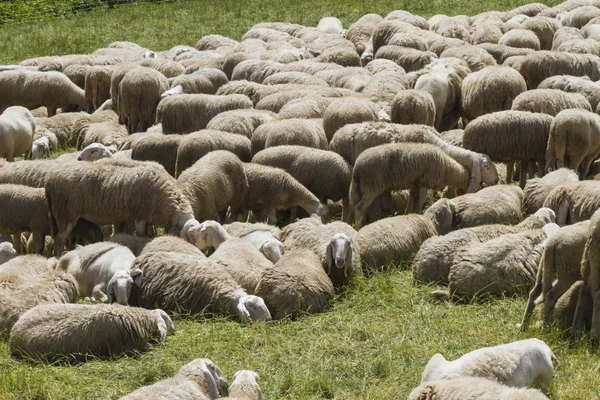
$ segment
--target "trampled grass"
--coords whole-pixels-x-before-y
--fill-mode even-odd
[[[306,316],[296,321],[283,321],[264,324],[243,324],[223,317],[176,320],[177,333],[162,344],[139,356],[71,365],[47,365],[12,359],[6,339],[0,339],[0,399],[114,399],[142,386],[173,375],[180,366],[198,357],[208,357],[218,364],[229,379],[238,369],[252,369],[259,373],[265,399],[404,399],[419,382],[423,368],[432,355],[440,351],[450,360],[474,349],[536,336],[551,345],[560,363],[549,396],[553,399],[600,399],[600,358],[586,340],[572,344],[555,328],[549,335],[533,325],[525,334],[514,326],[520,319],[527,299],[500,299],[484,303],[460,305],[433,303],[428,296],[433,286],[413,286],[410,272],[394,269],[354,281],[325,314]],[[87,53],[118,40],[128,40],[156,50],[168,49],[177,44],[193,45],[202,35],[218,33],[237,39],[254,24],[263,21],[285,21],[314,26],[321,17],[335,15],[347,25],[368,12],[385,14],[394,9],[403,9],[428,17],[438,13],[470,15],[489,10],[505,10],[527,3],[521,0],[470,1],[466,0],[428,1],[402,0],[293,1],[273,0],[208,0],[134,4],[107,11],[96,11],[66,19],[51,20],[29,24],[11,24],[0,26],[0,63],[15,63],[29,57],[57,54]]]

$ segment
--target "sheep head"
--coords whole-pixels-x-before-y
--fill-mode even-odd
[[[179,95],[184,93],[184,89],[182,85],[178,85],[168,90],[161,94],[161,99],[167,97],[174,95]]]
[[[36,160],[41,158],[49,154],[50,150],[48,137],[43,136],[37,139],[33,142],[32,147],[32,159]]]
[[[237,311],[240,316],[245,320],[268,321],[272,319],[271,315],[263,299],[260,297],[252,295],[244,295],[239,298],[237,306]]]
[[[348,278],[348,270],[352,263],[352,253],[351,240],[349,236],[339,232],[332,237],[326,249],[327,274],[330,274],[332,265],[339,269],[344,268],[344,277]]]
[[[222,373],[218,367],[209,359],[196,359],[191,362],[181,367],[177,374],[195,383],[204,390],[211,400],[227,395],[227,385]]]
[[[442,235],[451,231],[452,229],[453,222],[456,209],[455,203],[448,199],[442,198],[431,206],[425,211],[424,216],[430,219],[436,227],[438,234]]]
[[[199,228],[198,237],[196,245],[201,251],[205,251],[212,248],[217,249],[222,243],[230,238],[230,236],[222,226],[216,221],[209,220],[202,223]]]
[[[161,337],[161,341],[165,341],[167,335],[171,335],[175,333],[175,328],[173,323],[171,319],[166,313],[166,312],[160,309],[156,309],[152,311],[156,314],[155,315],[158,329],[160,333]]]
[[[281,257],[285,252],[285,246],[279,240],[275,239],[268,239],[261,245],[260,250],[263,255],[269,260],[273,263],[278,262]]]
[[[135,268],[129,271],[117,271],[109,281],[107,290],[108,302],[112,303],[116,297],[117,304],[127,305],[131,292],[132,287],[134,284],[139,287],[142,283],[143,274],[141,270],[137,268]]]
[[[1,243],[0,244],[0,265],[14,258],[18,255],[12,243],[8,242],[3,242]]]
[[[482,182],[489,186],[497,184],[499,180],[497,170],[490,158],[485,154],[479,154],[477,158],[473,160],[471,171],[471,178],[469,182],[469,192],[475,192],[479,190]]]
[[[88,161],[92,162],[104,158],[108,158],[113,157],[113,153],[107,147],[100,143],[92,143],[83,149],[78,157],[77,161]]]
[[[238,395],[238,393],[236,393],[238,385],[241,389],[240,395],[244,395],[250,390],[261,398],[262,393],[260,388],[258,385],[259,378],[258,374],[253,371],[249,370],[240,370],[235,373],[229,390],[232,397]]]
[[[425,382],[443,379],[446,379],[446,375],[443,370],[439,370],[448,363],[448,362],[441,353],[437,353],[430,359],[425,368],[422,375],[421,382]]]

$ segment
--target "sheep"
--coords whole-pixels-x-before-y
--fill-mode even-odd
[[[565,109],[557,114],[552,123],[550,130],[546,153],[546,163],[545,168],[548,173],[555,168],[562,168],[567,161],[569,168],[576,171],[580,169],[580,175],[582,179],[586,178],[590,167],[593,161],[600,156],[600,116],[588,110],[572,109]]]
[[[31,154],[34,133],[36,129],[36,124],[33,116],[29,110],[20,106],[14,106],[3,109],[5,110],[0,116],[0,157],[4,158],[11,163],[15,156],[24,155],[25,159],[29,158]]]
[[[56,270],[69,273],[75,277],[78,283],[81,296],[90,296],[96,301],[112,303],[115,299],[120,305],[127,305],[132,285],[141,286],[142,274],[140,270],[130,270],[136,256],[127,248],[118,244],[102,242],[81,247],[67,253],[59,260]],[[107,285],[107,294],[101,291]]]
[[[258,384],[259,376],[255,372],[248,370],[240,370],[235,373],[231,384],[229,388],[229,397],[223,399],[238,400],[262,400],[262,392]]]
[[[483,49],[487,52],[495,59],[497,63],[502,65],[506,67],[505,62],[508,59],[512,57],[523,56],[534,52],[535,51],[527,48],[518,48],[506,46],[501,44],[484,43],[477,46]]]
[[[464,80],[461,91],[461,101],[463,111],[466,117],[469,121],[490,113],[510,109],[515,98],[520,94],[526,91],[527,87],[524,79],[518,72],[511,68],[505,67],[487,67],[468,75]]]
[[[252,159],[253,163],[275,167],[283,169],[303,185],[323,203],[329,200],[336,201],[343,200],[343,216],[349,211],[348,194],[351,176],[351,168],[341,156],[330,151],[313,149],[302,146],[280,146],[266,149],[256,153]]]
[[[350,191],[350,205],[355,212],[355,221],[359,226],[362,222],[364,212],[378,196],[390,190],[411,189],[411,194],[407,210],[422,210],[426,199],[426,193],[428,189],[440,190],[447,186],[455,187],[460,190],[471,192],[475,190],[470,183],[471,179],[469,170],[453,159],[437,146],[421,143],[403,143],[401,144],[389,144],[368,149],[357,158],[353,170]],[[384,164],[388,173],[384,176],[374,173],[381,169]]]
[[[3,264],[0,268],[0,291],[5,289],[14,290],[18,289],[22,286],[47,278],[53,274],[53,259],[46,259],[45,257],[37,255],[25,255],[12,258]],[[2,242],[6,244],[11,242]]]
[[[600,86],[587,77],[579,77],[564,75],[560,75],[547,78],[538,85],[538,89],[558,89],[570,93],[578,93],[584,95],[590,103],[592,110],[596,110],[598,103],[600,103]]]
[[[280,233],[279,229],[273,226],[261,223],[254,223],[256,224],[238,222],[234,222],[223,227],[228,234],[232,237],[237,237],[245,240],[249,242],[267,258],[271,263],[276,263],[285,252],[285,246],[280,241]],[[224,233],[220,230],[214,230],[214,232],[221,232],[217,234],[224,237],[221,239],[210,239],[214,242],[222,242],[226,239]]]
[[[137,62],[139,65],[153,69],[161,73],[167,78],[174,78],[184,73],[185,69],[182,65],[175,61],[157,58],[147,58],[141,60]]]
[[[548,330],[552,321],[555,304],[559,299],[573,284],[582,279],[580,267],[585,245],[588,237],[589,221],[584,221],[573,225],[564,227],[546,241],[544,250],[538,270],[534,287],[530,291],[528,301],[520,327],[522,331],[526,329],[528,321],[536,304],[536,300],[540,295],[544,305],[543,316],[544,327]],[[556,278],[556,283],[552,283]]]
[[[503,235],[541,228],[545,225],[555,221],[555,213],[550,209],[542,208],[516,226],[495,224],[457,230],[442,236],[435,236],[428,239],[422,244],[413,261],[412,266],[413,280],[427,282],[447,282],[450,269],[453,263],[455,253],[465,247],[473,244],[482,243]]]
[[[363,90],[363,96],[370,101],[379,105],[387,113],[391,112],[390,105],[393,99],[399,91],[404,90],[414,85],[414,82],[420,73],[415,73],[405,74],[401,72],[390,72],[384,71],[373,75],[369,80]],[[410,82],[407,81],[413,78],[415,79]],[[380,115],[380,120],[384,120]]]
[[[386,15],[385,20],[396,20],[401,21],[419,28],[424,30],[428,30],[429,26],[427,20],[421,16],[415,15],[403,10],[395,10]]]
[[[120,117],[125,123],[129,134],[146,131],[151,126],[152,126],[159,115],[157,108],[159,104],[161,94],[168,89],[168,82],[166,77],[159,72],[150,68],[138,68],[126,73],[119,84],[119,92],[118,111]]]
[[[455,378],[470,377],[485,378],[515,388],[528,388],[534,386],[547,390],[552,380],[554,371],[553,362],[556,358],[547,344],[537,338],[531,338],[491,347],[487,347],[474,350],[453,361],[448,361],[439,353],[434,355],[429,361],[422,374],[421,383],[442,380],[451,380]]]
[[[579,7],[569,12],[563,13],[557,15],[557,20],[564,26],[572,27],[580,29],[584,26],[591,20],[597,17],[600,17],[600,9],[594,6],[585,6]]]
[[[66,357],[72,360],[85,360],[89,357],[109,357],[149,349],[151,340],[158,336],[163,342],[168,334],[174,334],[174,326],[168,315],[162,310],[145,310],[137,308],[103,305],[63,304],[44,304],[33,308],[23,314],[12,328],[9,344],[12,355],[20,357],[32,357],[48,360],[55,360]],[[109,336],[100,334],[97,332],[106,332]]]
[[[0,245],[0,265],[4,264],[5,263],[18,256],[18,254],[13,245],[11,242],[1,242]]]
[[[216,130],[243,135],[250,139],[257,128],[264,123],[272,121],[276,119],[276,114],[269,111],[249,109],[240,109],[220,113],[209,121],[206,128],[210,130]]]
[[[475,72],[489,66],[496,66],[496,61],[491,55],[484,50],[476,46],[466,45],[455,47],[451,47],[444,50],[439,57],[440,59],[452,57],[461,59],[465,61],[471,71]]]
[[[169,175],[175,176],[176,170],[176,163],[178,150],[180,143],[184,140],[184,135],[158,135],[156,136],[151,136],[138,141],[131,146],[132,148],[131,156],[132,160],[143,161],[153,161],[158,163],[163,166]]]
[[[533,89],[519,94],[513,101],[511,109],[519,111],[527,111],[537,113],[543,113],[555,116],[564,110],[571,109],[579,109],[588,111],[592,111],[589,101],[582,95],[575,93],[567,93],[559,90],[551,89]]]
[[[262,222],[262,215],[267,214],[269,224],[276,224],[277,220],[276,209],[287,209],[293,206],[299,206],[305,210],[308,214],[315,214],[319,216],[324,216],[327,212],[327,208],[319,200],[319,199],[288,173],[281,169],[257,164],[250,163],[243,166],[248,180],[248,191],[244,204],[237,212],[243,215],[248,211],[252,211],[255,214],[260,211],[258,219]]]
[[[106,101],[110,100],[111,77],[116,67],[112,66],[92,66],[87,71],[84,82],[85,88],[86,110],[91,113],[99,109]]]
[[[517,15],[524,15],[529,17],[533,17],[537,15],[550,7],[546,5],[541,3],[529,3],[516,8],[507,12],[507,17],[512,18]]]
[[[36,120],[36,130],[50,131],[56,139],[59,146],[66,147],[75,147],[78,141],[80,135],[91,123],[108,122],[118,122],[118,116],[112,111],[105,111],[98,113],[91,114],[83,113],[63,113],[50,118]],[[47,132],[43,135],[49,135]]]
[[[553,235],[559,228],[557,224],[547,224],[545,228],[504,235],[480,244],[475,244],[463,249],[455,255],[449,274],[449,289],[451,295],[467,298],[484,295],[496,295],[511,296],[528,292],[535,282],[538,264],[542,256],[545,240]]]
[[[598,65],[600,61],[600,57],[594,55],[559,52],[539,51],[526,56],[520,65],[519,70],[526,82],[529,89],[535,89],[544,80],[552,76],[559,75],[586,76],[595,81],[600,79],[600,69]]]
[[[121,233],[117,233],[106,240],[109,242],[119,244],[126,247],[137,257],[141,255],[156,252],[175,252],[188,254],[200,258],[205,258],[206,256],[195,246],[175,236],[167,235],[151,238],[144,237]]]
[[[56,108],[65,108],[70,105],[74,104],[82,107],[86,106],[84,90],[80,88],[72,82],[63,74],[59,72],[46,72],[19,70],[0,72],[0,90],[3,94],[0,104],[0,112],[4,111],[8,106],[19,105],[31,109],[44,106],[48,109],[48,118],[56,115]]]
[[[55,256],[62,253],[66,239],[80,217],[85,217],[88,221],[100,224],[108,224],[127,221],[135,221],[137,234],[145,235],[146,224],[164,223],[169,228],[181,229],[186,221],[193,218],[191,206],[176,186],[175,181],[158,164],[109,158],[90,163],[78,163],[47,178],[45,188],[55,244]],[[65,187],[74,188],[65,192]]]
[[[271,320],[271,315],[262,298],[256,296],[248,295],[226,271],[220,268],[214,268],[214,263],[209,259],[199,259],[192,255],[169,252],[153,252],[144,254],[137,258],[133,266],[142,270],[144,279],[140,288],[134,288],[130,301],[132,305],[152,308],[157,304],[166,311],[186,311],[193,315],[207,311],[236,314],[245,319],[264,321]]]
[[[551,50],[553,39],[555,32],[561,28],[562,24],[555,19],[540,15],[528,19],[522,23],[522,28],[532,31],[538,38],[540,42],[540,50]]]
[[[221,35],[214,34],[204,36],[197,41],[195,45],[195,49],[199,51],[212,50],[216,50],[221,47],[226,46],[230,47],[234,47],[240,43],[237,41]]]
[[[85,78],[86,74],[90,68],[90,65],[74,64],[68,66],[61,72],[65,75],[74,83],[81,89],[85,89]]]
[[[166,97],[158,104],[156,121],[162,124],[164,134],[181,133],[188,133],[204,129],[210,120],[219,113],[236,109],[247,109],[252,108],[252,102],[244,96],[240,95],[235,95],[219,96],[203,94],[182,94],[182,95]]]
[[[127,63],[116,66],[111,76],[110,95],[110,99],[112,100],[113,108],[118,114],[120,111],[119,103],[120,95],[120,84],[126,74],[142,67],[137,64]],[[124,119],[119,116],[119,123],[125,123]]]
[[[512,178],[514,161],[520,161],[526,165],[528,161],[534,161],[538,163],[538,176],[543,176],[546,156],[546,150],[551,124],[553,120],[552,116],[545,114],[510,110],[512,111],[501,111],[481,116],[467,125],[463,137],[463,148],[478,152],[485,152],[492,160],[508,162],[507,171],[507,184]],[[521,187],[525,187],[525,174],[521,173]]]
[[[211,400],[227,395],[227,383],[221,371],[211,360],[198,358],[182,366],[174,377],[160,381],[148,386],[144,386],[121,398],[120,400],[157,400],[164,399],[167,395],[170,399],[177,400]]]
[[[593,300],[590,293],[581,293],[581,289],[583,286],[583,280],[580,280],[575,283],[560,297],[556,303],[553,314],[553,323],[555,323],[561,328],[569,328],[572,326],[579,297],[583,296],[581,301],[582,307],[582,326],[586,329],[590,329],[593,312]]]
[[[90,123],[83,123],[79,132],[76,146],[79,150],[93,143],[100,143],[106,146],[112,146],[116,148],[122,147],[122,143],[127,140],[128,136],[127,129],[123,126],[111,121],[112,122]]]
[[[367,121],[375,121],[379,120],[378,115],[379,109],[376,104],[364,99],[355,98],[343,99],[333,100],[326,109],[323,115],[323,126],[328,143],[330,142],[334,134],[338,129],[347,124],[357,123]]]
[[[549,400],[546,396],[537,389],[513,388],[486,379],[469,377],[459,377],[447,380],[436,380],[423,383],[411,391],[407,400],[431,400],[439,398],[446,400],[495,400],[499,399],[526,400]]]
[[[234,210],[239,208],[245,197],[248,190],[248,182],[245,175],[243,163],[234,154],[224,150],[218,150],[209,153],[201,158],[191,167],[182,172],[177,178],[177,182],[183,193],[189,200],[196,219],[200,220],[213,219],[222,220],[221,213],[225,212],[229,206]]]
[[[391,45],[387,45],[379,48],[375,54],[375,59],[387,59],[393,61],[402,67],[407,72],[416,71],[421,69],[433,61],[437,59],[437,54],[427,51],[422,51],[406,47]]]
[[[549,193],[544,202],[544,206],[553,209],[556,213],[556,220],[558,225],[573,224],[585,220],[590,219],[594,213],[600,206],[598,202],[600,190],[600,182],[593,180],[565,183],[556,187]]]
[[[361,61],[359,56],[354,48],[349,47],[345,45],[341,45],[337,46],[332,46],[325,49],[314,60],[318,62],[329,63],[334,63],[346,67],[361,67]]]
[[[320,78],[308,74],[303,72],[280,72],[270,76],[263,81],[263,84],[267,85],[290,84],[313,85],[322,86],[326,87],[329,86],[327,82]]]
[[[327,149],[327,139],[323,127],[323,122],[319,119],[306,120],[304,119],[287,119],[283,120],[276,120],[265,123],[256,129],[252,137],[251,144],[253,156],[259,151],[267,148],[285,145],[296,145],[309,147],[323,150]]]
[[[551,172],[540,178],[529,179],[523,191],[524,193],[523,208],[527,214],[533,214],[543,206],[545,200],[551,191],[558,186],[571,182],[577,182],[579,179],[575,172],[566,168],[562,168],[555,171]]]
[[[311,95],[293,100],[284,105],[280,110],[278,114],[279,119],[284,119],[301,118],[306,119],[323,118],[326,109],[332,102],[337,100],[334,98],[325,97],[318,95]]]
[[[423,242],[430,237],[438,235],[443,235],[449,232],[452,226],[452,219],[455,208],[453,201],[442,199],[428,208],[423,216],[413,214],[384,218],[363,227],[359,230],[357,240],[360,251],[360,258],[367,267],[378,269],[390,265],[401,265],[411,260]]]
[[[217,150],[226,150],[231,152],[237,156],[242,162],[249,162],[251,158],[250,144],[250,140],[244,136],[225,132],[209,130],[207,129],[185,135],[182,139],[177,150],[177,154],[175,168],[175,177],[179,177],[183,171],[190,167],[197,161],[209,152]]]
[[[582,40],[584,40],[585,36],[582,31],[576,28],[568,27],[562,27],[556,31],[553,38],[552,51],[558,51],[562,44],[564,43]]]
[[[50,142],[48,137],[44,136],[33,141],[32,146],[31,153],[31,157],[34,161],[48,156],[50,152]]]
[[[433,127],[436,119],[436,109],[433,98],[428,92],[421,90],[404,90],[397,93],[391,104],[391,121],[394,123],[409,125],[407,124],[419,124],[431,126]]]
[[[308,249],[297,250],[287,251],[273,267],[264,270],[254,294],[263,298],[274,319],[281,319],[287,317],[296,318],[303,313],[320,313],[328,306],[334,295],[334,286],[322,267],[319,257]]]
[[[320,95],[328,97],[349,97],[354,96],[357,94],[349,89],[335,88],[328,88],[328,89],[313,85],[312,88],[305,86],[297,89],[283,90],[277,89],[277,91],[264,97],[256,103],[255,108],[261,110],[267,110],[278,114],[282,108],[290,101],[310,95],[320,94]]]
[[[540,41],[536,34],[530,30],[524,29],[514,29],[507,32],[502,36],[498,42],[498,44],[512,47],[517,48],[526,48],[531,49],[537,51],[541,48]]]

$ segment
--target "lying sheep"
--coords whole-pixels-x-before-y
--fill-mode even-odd
[[[598,103],[600,103],[600,85],[599,85],[586,76],[582,77],[563,75],[558,75],[556,76],[552,76],[544,80],[538,85],[538,89],[556,89],[571,93],[578,93],[584,96],[590,103],[592,110],[596,110]]]
[[[240,370],[235,373],[231,384],[229,388],[229,396],[225,399],[235,400],[239,400],[243,399],[248,400],[262,400],[262,392],[258,384],[259,376],[255,372],[248,370]]]
[[[556,214],[556,220],[558,225],[573,224],[585,220],[590,219],[594,213],[600,206],[599,200],[600,188],[600,182],[595,180],[587,180],[589,181],[571,182],[557,186],[549,193],[544,202],[544,206],[552,209]]]
[[[323,115],[323,126],[328,143],[330,142],[336,131],[343,126],[349,124],[367,121],[375,121],[379,120],[378,114],[379,108],[377,105],[367,100],[358,98],[351,98],[347,99],[343,98],[334,100],[327,106]]]
[[[264,255],[267,259],[273,263],[277,262],[285,252],[285,246],[280,241],[281,233],[277,227],[261,223],[250,223],[234,222],[224,226],[225,231],[231,236],[243,239],[249,242]],[[219,242],[221,243],[228,238],[224,237]],[[210,241],[216,241],[213,237]],[[222,231],[220,235],[224,236]]]
[[[209,121],[206,128],[210,130],[216,130],[243,135],[250,139],[256,129],[264,123],[272,121],[276,119],[276,115],[268,111],[249,109],[240,109],[220,113]]]
[[[526,56],[519,67],[519,72],[524,76],[528,89],[535,89],[544,80],[552,76],[559,75],[586,76],[595,81],[600,80],[600,70],[598,66],[600,58],[596,56],[587,54],[578,54],[563,52],[559,52],[539,51]]]
[[[180,133],[180,134],[193,132],[205,128],[210,120],[219,113],[236,109],[249,109],[253,106],[251,101],[247,97],[240,95],[233,95],[221,96],[202,94],[181,94],[183,95],[170,96],[163,99],[157,107],[156,121],[161,123],[165,134]]]
[[[562,111],[556,115],[551,125],[546,153],[546,163],[545,168],[548,173],[555,168],[563,168],[567,162],[570,169],[580,172],[581,179],[585,179],[593,161],[600,156],[600,117],[595,113],[588,111],[576,109],[571,109]]]
[[[11,242],[1,242],[0,245],[0,265],[4,264],[5,263],[18,256],[18,254],[13,245]]]
[[[133,290],[130,301],[132,305],[153,308],[157,304],[166,311],[186,311],[193,315],[207,311],[211,312],[236,314],[243,319],[247,319],[263,321],[270,320],[271,316],[262,298],[256,296],[248,295],[224,269],[214,268],[214,264],[208,259],[199,259],[192,255],[169,252],[154,252],[142,255],[136,259],[133,268],[138,268],[142,270],[144,277],[141,287]]]
[[[453,263],[455,253],[465,247],[473,244],[482,243],[506,234],[516,233],[533,229],[539,229],[555,220],[555,215],[553,211],[546,208],[542,208],[519,224],[515,226],[495,224],[457,230],[442,236],[435,236],[423,242],[412,263],[413,280],[417,281],[430,282],[447,282],[450,269]]]
[[[407,124],[419,124],[431,126],[433,127],[436,119],[436,108],[433,97],[427,92],[422,90],[404,90],[397,93],[391,104],[391,121],[394,123],[409,125]]]
[[[239,209],[248,191],[248,181],[245,174],[243,163],[234,154],[224,150],[217,150],[205,155],[192,166],[181,173],[178,178],[177,182],[183,193],[189,200],[196,219],[201,221],[211,219],[223,220],[222,216],[229,206],[233,210]]]
[[[140,286],[142,281],[142,270],[132,270],[131,268],[136,256],[126,247],[111,243],[102,242],[81,247],[69,252],[61,257],[56,268],[57,271],[63,271],[74,276],[78,283],[81,296],[90,296],[96,301],[112,303],[114,301],[122,305],[127,305],[133,284]],[[106,295],[102,290],[106,286]]]
[[[15,257],[3,264],[0,268],[0,290],[8,289],[13,290],[19,289],[22,286],[44,279],[53,274],[55,263],[53,259],[46,259],[45,257],[37,255],[24,255]]]
[[[518,400],[549,400],[543,393],[536,389],[516,388],[512,388],[487,379],[468,377],[460,377],[446,380],[435,380],[423,383],[419,386],[412,390],[407,400],[432,400],[437,398],[447,400],[464,400],[468,399],[487,400],[507,399]]]
[[[191,206],[176,186],[175,181],[158,164],[110,158],[90,163],[78,163],[47,178],[45,188],[50,214],[51,226],[55,243],[55,252],[57,256],[62,253],[66,239],[79,219],[84,216],[88,221],[100,224],[109,224],[117,222],[135,221],[137,234],[145,235],[146,224],[166,224],[168,229],[175,228],[180,230],[186,221],[193,218]],[[64,191],[65,186],[78,190]],[[82,195],[87,199],[82,201]]]
[[[211,360],[198,358],[182,366],[174,377],[160,381],[148,386],[144,386],[121,398],[121,400],[157,400],[162,399],[166,396],[174,400],[193,400],[198,399],[202,400],[206,399],[211,400],[227,395],[227,383],[221,371]]]
[[[148,349],[152,340],[159,337],[161,341],[165,341],[167,334],[174,334],[174,326],[168,315],[162,310],[146,310],[139,308],[104,305],[62,304],[44,304],[33,308],[22,315],[12,329],[9,344],[13,356],[40,358],[46,360],[54,360],[66,357],[72,360],[85,360],[89,357],[110,357]]]
[[[497,346],[481,348],[468,353],[453,361],[448,361],[439,353],[432,357],[425,368],[421,378],[421,383],[443,380],[451,380],[455,378],[470,377],[485,378],[514,388],[528,388],[534,386],[547,390],[552,380],[554,369],[552,360],[557,360],[550,348],[540,339],[531,338]]]
[[[577,182],[579,179],[575,172],[566,168],[562,168],[555,171],[551,172],[540,178],[529,179],[523,191],[524,194],[523,207],[527,214],[533,214],[543,206],[544,202],[551,191],[560,185],[566,184],[570,182]]]
[[[263,297],[274,319],[279,319],[287,317],[295,318],[304,313],[320,313],[328,306],[334,295],[334,288],[331,281],[322,267],[319,257],[310,250],[288,250],[273,267],[265,270],[256,288],[255,295]]]
[[[15,156],[19,156],[24,155],[25,160],[29,158],[31,154],[34,133],[36,129],[36,124],[32,114],[28,109],[19,106],[4,108],[4,112],[0,116],[0,157],[4,158],[8,161],[12,162]]]
[[[543,113],[555,116],[564,110],[571,109],[579,109],[592,111],[589,101],[582,95],[575,93],[568,93],[552,89],[533,89],[519,94],[513,101],[511,109],[519,111],[526,111],[536,113]]]

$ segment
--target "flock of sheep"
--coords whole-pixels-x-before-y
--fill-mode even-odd
[[[600,0],[569,0],[552,8],[535,2],[507,12],[491,11],[471,17],[436,15],[428,20],[405,11],[365,15],[345,30],[336,18],[323,18],[316,28],[281,22],[256,24],[238,41],[218,35],[205,36],[195,44],[157,53],[130,42],[115,42],[90,54],[40,57],[0,68],[0,205],[0,330],[8,339],[13,356],[78,361],[145,350],[174,332],[173,313],[238,315],[242,320],[265,321],[322,312],[351,278],[393,265],[411,265],[415,282],[447,283],[449,290],[432,293],[441,299],[530,294],[520,328],[525,329],[536,304],[543,304],[542,325],[561,324],[575,334],[586,328],[600,337],[600,181],[594,179],[600,172],[600,68]],[[552,380],[554,354],[541,340],[529,339],[472,352],[451,363],[439,354],[432,357],[410,399],[541,399]],[[176,376],[130,393],[125,399],[183,399],[210,398],[261,399],[257,373],[238,370],[229,388],[221,370],[207,358],[183,365]],[[80,150],[48,161],[47,156],[66,146]],[[98,304],[74,304],[82,296]]]

